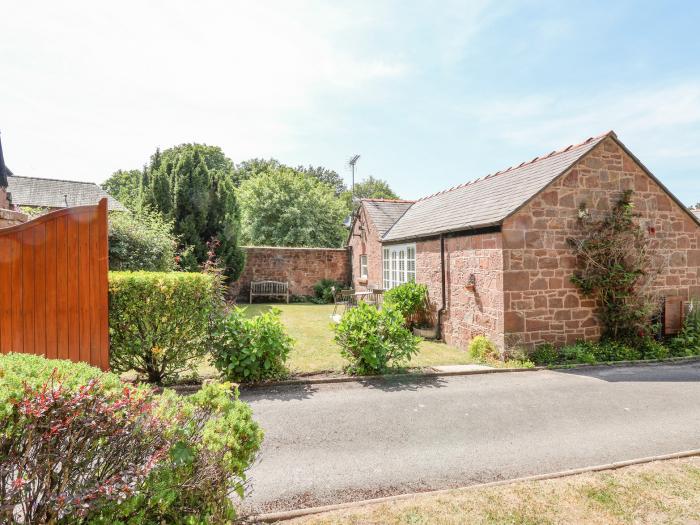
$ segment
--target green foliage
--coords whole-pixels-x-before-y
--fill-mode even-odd
[[[233,164],[218,147],[195,144],[184,144],[179,146],[154,154],[142,177],[142,204],[160,214],[166,222],[172,222],[182,250],[189,248],[190,257],[183,258],[182,267],[189,270],[195,270],[209,258],[207,243],[214,239],[218,240],[216,257],[221,260],[227,276],[235,281],[244,266],[244,255],[238,244],[240,216],[233,181]]]
[[[277,246],[338,247],[343,245],[348,234],[342,223],[349,211],[340,199],[336,198],[331,188],[310,176],[302,174],[288,168],[281,168],[273,172],[265,172],[247,180],[240,187],[240,195],[243,238],[247,244]]]
[[[141,208],[141,184],[142,172],[139,170],[116,170],[106,181],[102,183],[101,187],[109,194],[130,210],[137,213]]]
[[[177,242],[172,230],[172,224],[164,221],[160,215],[145,210],[136,214],[118,212],[109,214],[109,256],[110,270],[123,270],[166,271],[173,270],[176,265],[176,256],[175,251]]]
[[[233,177],[234,183],[238,186],[247,180],[262,174],[274,173],[283,170],[290,170],[310,176],[327,185],[332,188],[337,197],[347,190],[342,177],[335,171],[319,166],[315,167],[310,165],[306,167],[300,166],[294,168],[284,165],[275,159],[271,158],[267,159],[254,158],[240,163],[236,167]]]
[[[384,295],[384,305],[393,307],[401,313],[409,327],[424,321],[427,317],[428,313],[428,290],[426,285],[413,282],[407,282],[388,290]]]
[[[244,309],[234,307],[219,323],[213,339],[214,363],[224,378],[238,382],[255,382],[282,377],[286,375],[285,363],[294,343],[288,335],[280,318],[281,312],[276,308],[252,318],[245,318]]]
[[[92,516],[90,522],[95,524],[128,523],[140,524],[165,523],[199,525],[232,523],[237,516],[231,498],[236,494],[243,498],[247,470],[254,460],[264,434],[252,417],[252,411],[248,405],[238,400],[238,392],[227,383],[208,383],[194,395],[185,397],[166,389],[154,404],[154,415],[168,424],[165,434],[171,445],[168,457],[162,462],[134,495],[122,502],[115,503],[96,516]]]
[[[486,337],[482,335],[480,335],[473,338],[469,343],[468,350],[470,357],[478,361],[486,362],[493,361],[498,361],[501,357],[500,352],[496,345]]]
[[[321,304],[329,304],[334,302],[334,294],[347,287],[344,283],[330,279],[323,279],[314,285],[314,293],[318,303]]]
[[[85,363],[66,360],[50,360],[38,355],[12,353],[8,354],[0,354],[0,419],[9,416],[14,409],[15,402],[22,398],[26,386],[32,389],[38,388],[48,382],[52,377],[61,382],[64,388],[71,391],[75,391],[82,385],[86,385],[90,380],[99,379],[102,391],[110,393],[117,393],[121,391],[122,385],[118,376],[112,373],[106,373]]]
[[[585,296],[595,298],[599,306],[597,314],[604,328],[603,336],[608,339],[631,342],[649,335],[649,319],[655,307],[655,302],[647,289],[659,269],[652,268],[653,251],[645,233],[635,221],[632,200],[632,191],[626,191],[607,217],[601,220],[593,220],[585,210],[581,211],[581,223],[582,235],[580,239],[568,239],[577,256],[578,268],[571,280]]]
[[[684,321],[683,327],[681,331],[671,342],[671,346],[674,352],[678,355],[700,355],[700,301],[695,300],[690,303],[690,309]]]
[[[383,180],[369,176],[366,180],[356,183],[354,187],[354,197],[360,199],[364,198],[385,199],[399,199],[399,196],[392,190],[387,182]]]
[[[159,383],[175,381],[186,369],[193,372],[198,360],[208,352],[208,326],[217,306],[215,279],[209,275],[197,273],[109,272],[109,284],[110,364],[115,371],[122,372],[132,369],[146,376],[149,382]]]
[[[11,354],[0,356],[0,437],[23,431],[19,426],[19,401],[25,394],[25,383],[31,389],[55,386],[54,380],[59,380],[68,392],[85,394],[84,386],[96,379],[88,395],[100,397],[108,409],[112,400],[123,403],[125,395],[130,400],[140,399],[137,417],[150,419],[151,423],[140,427],[152,432],[159,443],[165,443],[164,453],[154,457],[155,464],[147,466],[147,460],[136,465],[148,469],[148,477],[131,486],[130,492],[118,498],[92,502],[84,507],[86,515],[74,514],[66,523],[89,523],[105,525],[115,523],[144,524],[165,523],[197,525],[232,523],[236,517],[232,495],[243,496],[247,470],[254,460],[263,438],[263,432],[253,419],[250,407],[238,399],[238,392],[227,383],[208,383],[194,395],[184,397],[166,389],[160,396],[143,387],[127,391],[116,375],[103,372],[86,364],[47,359],[35,355]],[[80,450],[89,449],[111,455],[113,463],[118,459],[105,441],[115,438],[130,440],[133,433],[106,435],[95,432],[85,432],[91,426],[81,425]],[[130,445],[138,441],[120,444],[124,454],[135,452]],[[130,420],[120,422],[121,429],[134,423]],[[31,396],[35,400],[45,400],[51,396]],[[123,411],[112,411],[113,417],[120,417]],[[68,498],[85,495],[67,493]],[[33,454],[34,448],[26,447],[26,451]],[[137,479],[132,472],[129,476],[132,481]]]
[[[559,353],[551,343],[544,343],[537,346],[534,351],[530,355],[530,357],[535,364],[539,366],[547,366],[555,364],[559,358]]]
[[[341,355],[350,361],[348,368],[349,373],[362,375],[384,373],[391,367],[405,366],[418,351],[419,338],[413,336],[405,326],[403,317],[399,311],[387,306],[379,310],[361,301],[358,306],[347,311],[336,328],[335,340],[341,348]]]
[[[306,174],[331,187],[333,190],[336,196],[340,196],[343,192],[347,191],[347,188],[342,177],[336,172],[332,170],[319,166],[315,167],[310,165],[306,167],[302,166],[297,166],[296,171]]]

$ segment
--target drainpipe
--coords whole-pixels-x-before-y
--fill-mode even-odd
[[[437,313],[437,330],[436,337],[438,340],[442,339],[442,330],[441,326],[442,322],[442,316],[446,308],[446,285],[445,262],[445,247],[444,234],[440,234],[440,246],[441,268],[441,306]]]

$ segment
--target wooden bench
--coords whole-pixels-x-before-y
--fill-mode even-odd
[[[269,297],[284,297],[287,303],[289,303],[289,295],[288,282],[268,281],[257,281],[251,282],[250,289],[250,304],[252,304],[253,298],[262,296]]]

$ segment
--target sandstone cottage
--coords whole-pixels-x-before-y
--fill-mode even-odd
[[[653,286],[660,297],[700,298],[700,219],[680,202],[620,141],[614,131],[488,176],[415,201],[364,200],[354,219],[348,243],[352,261],[352,279],[355,287],[376,286],[387,289],[410,280],[426,284],[444,341],[464,348],[474,335],[485,334],[501,347],[519,344],[530,346],[547,340],[557,345],[600,336],[594,301],[582,297],[570,280],[576,261],[566,239],[576,235],[579,213],[582,207],[594,213],[608,211],[626,189],[634,190],[634,204],[642,222],[658,240],[664,269]]]

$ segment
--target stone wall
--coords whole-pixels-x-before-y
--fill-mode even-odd
[[[352,284],[355,289],[363,289],[371,285],[383,287],[383,279],[382,260],[383,258],[382,247],[377,230],[369,219],[365,210],[361,207],[357,218],[354,223],[353,230],[349,242],[350,250],[352,261]],[[360,277],[360,255],[367,255],[368,263],[368,275],[366,280]]]
[[[27,221],[28,219],[27,215],[23,213],[6,209],[0,209],[0,228],[4,228],[21,224]]]
[[[446,299],[447,309],[443,316],[442,334],[446,343],[463,349],[467,347],[471,339],[478,335],[485,335],[502,348],[503,342],[503,275],[502,242],[500,233],[488,233],[480,235],[445,237]],[[428,285],[432,311],[435,315],[441,304],[441,278],[440,239],[429,239],[416,242],[416,281]],[[472,274],[475,278],[475,288],[472,292],[466,288]]]
[[[575,258],[567,244],[567,238],[577,235],[579,209],[583,204],[595,216],[604,216],[619,198],[623,190],[633,189],[635,211],[641,215],[641,223],[649,232],[658,247],[662,272],[655,284],[655,291],[659,296],[676,295],[686,298],[700,296],[700,227],[612,138],[608,138],[597,146],[566,174],[559,178],[503,224],[504,297],[506,345],[523,344],[530,346],[545,341],[557,344],[571,343],[578,339],[596,339],[602,331],[595,315],[595,301],[582,297],[570,280],[576,265]]]
[[[0,187],[0,209],[9,209],[10,206],[8,201],[6,189],[2,187]]]
[[[289,282],[290,295],[301,296],[314,295],[313,286],[322,279],[332,279],[347,283],[350,279],[350,263],[347,249],[317,248],[255,247],[245,247],[246,255],[246,262],[244,270],[238,280],[231,285],[230,294],[234,297],[238,297],[241,301],[248,302],[251,281],[271,280]]]

